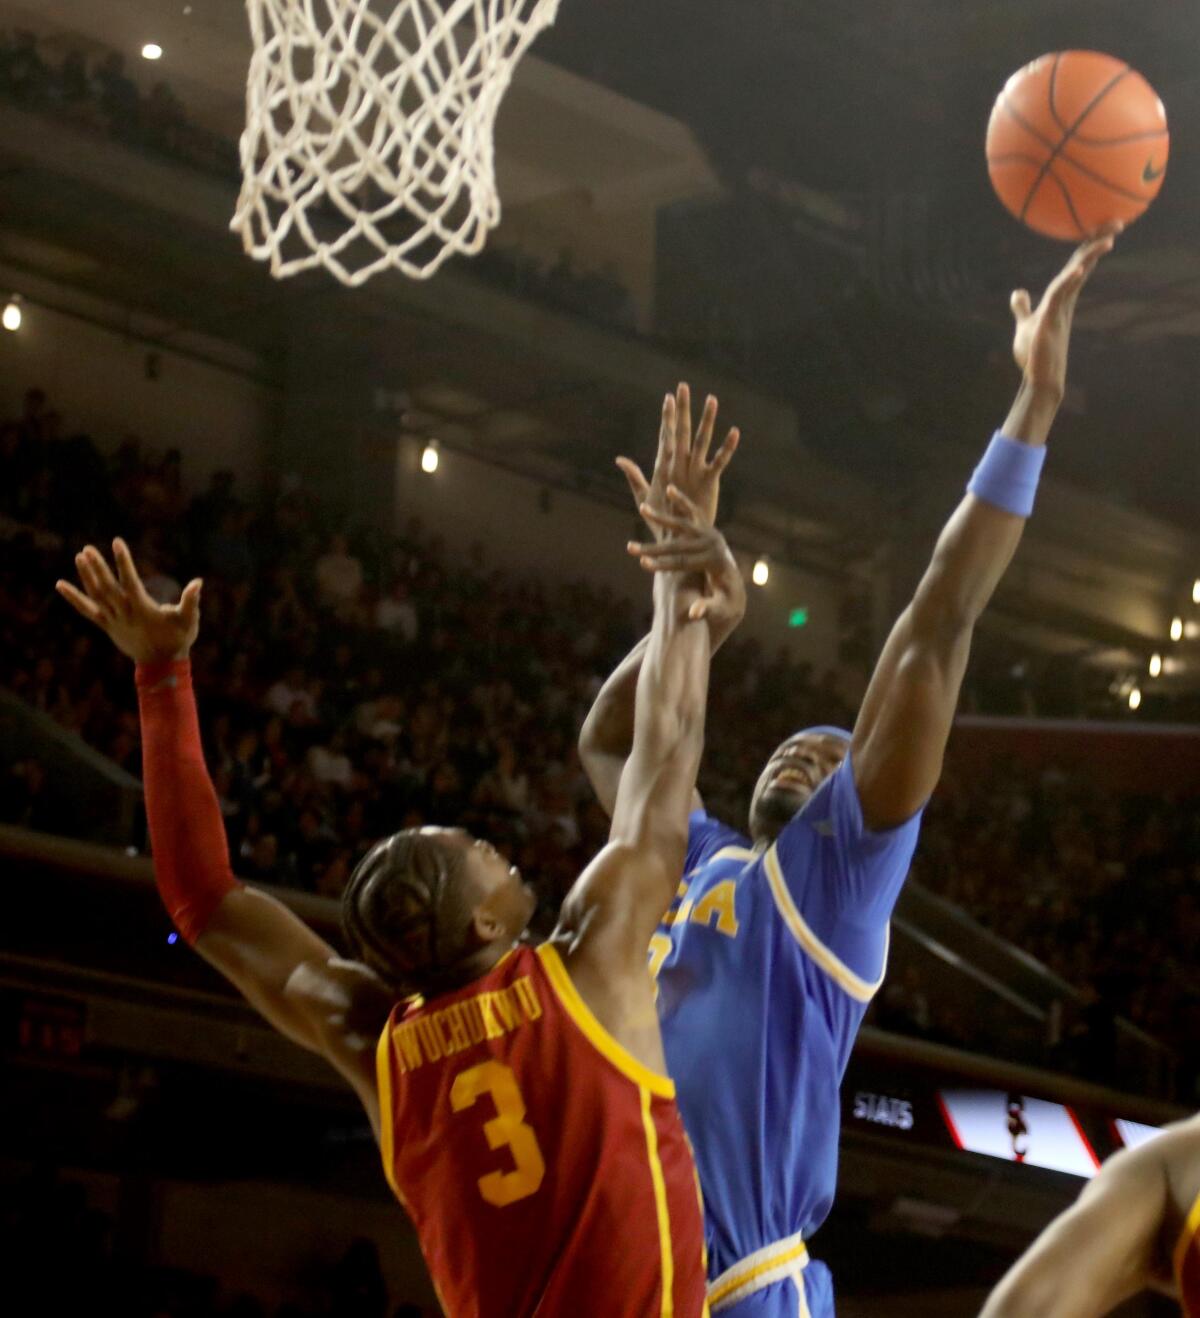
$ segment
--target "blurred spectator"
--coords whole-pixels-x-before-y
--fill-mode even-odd
[[[314,718],[316,714],[315,700],[304,670],[300,665],[293,665],[268,689],[264,703],[267,709],[281,716],[289,716],[298,706],[306,718]]]
[[[330,538],[328,551],[318,559],[315,566],[314,575],[321,602],[340,612],[358,601],[364,587],[364,575],[361,561],[350,554],[346,536],[336,533]]]
[[[193,124],[179,99],[167,83],[157,83],[144,95],[126,69],[123,55],[114,50],[100,55],[90,66],[88,56],[81,50],[68,50],[55,65],[46,57],[36,34],[19,30],[10,38],[0,33],[0,95],[22,108],[61,116],[78,128],[107,134],[131,146],[171,156],[197,168],[233,178],[238,166],[236,144]]]
[[[928,811],[913,876],[1040,961],[1079,991],[1080,1001],[1065,1006],[1053,1027],[1053,1064],[1102,1080],[1112,1080],[1115,1017],[1124,1016],[1186,1057],[1192,1050],[1190,1004],[1200,999],[1200,810],[1182,794],[1177,800],[1104,790],[1077,766],[1069,775],[1050,763],[1038,774],[997,757],[986,774],[961,775],[951,759]]]
[[[416,640],[419,632],[419,620],[417,610],[411,599],[408,583],[398,576],[387,593],[376,604],[375,617],[376,625],[383,631],[394,635],[409,645]]]

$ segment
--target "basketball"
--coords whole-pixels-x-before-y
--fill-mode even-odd
[[[1059,240],[1080,241],[1115,220],[1128,224],[1141,215],[1160,191],[1168,161],[1169,135],[1164,105],[1149,83],[1126,63],[1096,51],[1071,51],[1045,55],[1012,75],[998,98],[990,118],[987,137],[987,159],[991,181],[1000,200],[1014,216],[1036,232]]]

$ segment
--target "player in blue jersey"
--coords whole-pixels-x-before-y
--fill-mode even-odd
[[[931,564],[884,646],[852,732],[819,727],[794,734],[771,753],[749,803],[749,839],[707,815],[697,797],[679,897],[651,943],[666,1054],[696,1156],[706,1207],[712,1312],[826,1318],[834,1311],[829,1270],[808,1258],[807,1241],[828,1215],[836,1185],[840,1084],[860,1022],[885,973],[890,916],[912,859],[922,811],[938,780],[974,628],[1017,548],[1032,505],[1048,434],[1064,393],[1070,330],[1078,294],[1115,235],[1108,234],[1080,246],[1034,309],[1026,293],[1014,293],[1015,357],[1023,377],[1014,405],[938,541]],[[654,476],[648,483],[633,463],[622,463],[637,501],[662,506],[666,484],[675,483],[715,520],[720,477],[737,444],[736,431],[709,462],[717,407],[710,398],[693,439],[688,394],[683,386],[665,413]],[[580,736],[581,757],[600,799],[610,812],[631,740],[634,694],[645,642],[629,655],[602,690]],[[629,546],[650,571],[693,567],[670,543]],[[714,645],[724,639],[730,625],[716,610],[710,616]]]

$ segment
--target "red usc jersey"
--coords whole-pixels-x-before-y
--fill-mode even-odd
[[[387,1179],[412,1218],[443,1307],[452,1318],[584,1318],[585,1314],[630,1318],[691,1318],[706,1313],[704,1239],[697,1179],[670,1081],[641,1065],[605,1031],[578,994],[554,946],[516,948],[489,973],[460,990],[422,1005],[396,1007],[380,1039],[377,1055],[382,1155]]]
[[[1182,1312],[1185,1318],[1200,1318],[1200,1196],[1192,1207],[1177,1244],[1174,1257],[1174,1270],[1178,1287]]]

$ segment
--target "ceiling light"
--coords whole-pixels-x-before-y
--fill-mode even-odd
[[[768,560],[764,557],[760,557],[754,564],[752,572],[752,580],[755,585],[760,587],[765,586],[769,578],[770,571]]]
[[[1182,618],[1177,616],[1172,619],[1170,626],[1170,640],[1177,642],[1182,639],[1184,630]]]
[[[1128,699],[1128,704],[1131,711],[1138,710],[1142,702],[1142,694],[1139,688],[1135,686],[1131,689]]]
[[[1150,677],[1156,678],[1161,675],[1163,668],[1163,660],[1160,654],[1156,653],[1151,656],[1148,669]]]
[[[19,298],[15,294],[5,307],[0,318],[0,323],[6,331],[15,332],[20,329],[23,317]]]
[[[1195,604],[1200,604],[1200,578],[1198,578],[1193,582],[1192,593],[1192,602]]]
[[[159,44],[152,42],[145,43],[141,50],[141,54],[144,59],[151,61],[155,61],[161,58],[163,54],[163,49]]]
[[[425,447],[421,456],[421,470],[427,474],[433,474],[438,470],[440,458],[436,441],[430,441]]]

